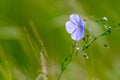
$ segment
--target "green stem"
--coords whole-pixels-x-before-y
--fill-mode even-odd
[[[75,44],[73,46],[72,54],[67,57],[65,61],[64,61],[62,65],[63,65],[62,68],[62,69],[59,75],[57,80],[60,80],[61,77],[66,68],[70,63],[72,60],[74,55],[77,56],[79,52],[80,53],[83,52],[85,50],[95,41],[102,36],[106,35],[110,33],[110,30],[107,30],[105,31],[96,37],[93,38],[84,46],[83,47],[81,50],[78,50],[80,51],[75,53],[77,54],[74,54],[76,46],[77,41],[76,43],[75,41]]]
[[[85,50],[95,41],[99,38],[108,34],[110,34],[110,30],[107,30],[101,33],[101,34],[96,37],[92,38],[92,40],[91,40],[85,45],[83,47],[80,51],[81,52]]]
[[[60,80],[61,77],[66,68],[70,63],[72,60],[74,52],[76,47],[77,42],[76,40],[73,46],[72,54],[68,56],[67,55],[67,59],[66,57],[63,63],[62,62],[62,67],[61,72],[60,72],[57,80]]]

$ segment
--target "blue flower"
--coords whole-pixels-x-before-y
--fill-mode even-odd
[[[77,41],[84,37],[84,32],[85,22],[81,19],[83,18],[81,18],[76,14],[71,14],[70,16],[70,20],[66,22],[65,26],[66,24],[66,28],[67,32],[71,34],[71,37],[72,39]]]

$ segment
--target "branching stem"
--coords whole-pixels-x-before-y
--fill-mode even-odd
[[[110,30],[107,30],[101,33],[101,34],[96,37],[94,37],[85,45],[84,45],[82,49],[76,52],[75,51],[77,46],[75,45],[77,44],[76,40],[73,46],[72,54],[68,56],[67,55],[67,59],[66,57],[64,61],[62,64],[62,68],[57,80],[60,80],[61,77],[66,68],[71,62],[74,57],[72,56],[76,56],[80,53],[86,50],[86,48],[87,50],[89,46],[95,41],[99,38],[110,33]]]

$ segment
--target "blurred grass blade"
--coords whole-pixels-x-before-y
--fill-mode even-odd
[[[12,75],[11,68],[7,59],[6,58],[5,52],[4,51],[0,45],[0,80],[13,80],[12,77]]]

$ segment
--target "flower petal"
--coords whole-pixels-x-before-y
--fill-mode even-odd
[[[80,26],[84,28],[85,24],[85,23],[82,19],[81,17],[79,21]]]
[[[77,29],[72,33],[72,36],[71,34],[72,39],[77,41],[84,37],[84,27],[83,29],[82,27]]]
[[[74,24],[78,26],[79,24],[79,20],[80,20],[78,15],[76,14],[71,14],[70,17],[70,21],[74,23]]]
[[[72,33],[76,30],[75,29],[79,28],[76,26],[76,25],[69,21],[67,21],[66,24],[66,28],[67,32],[71,34]]]

